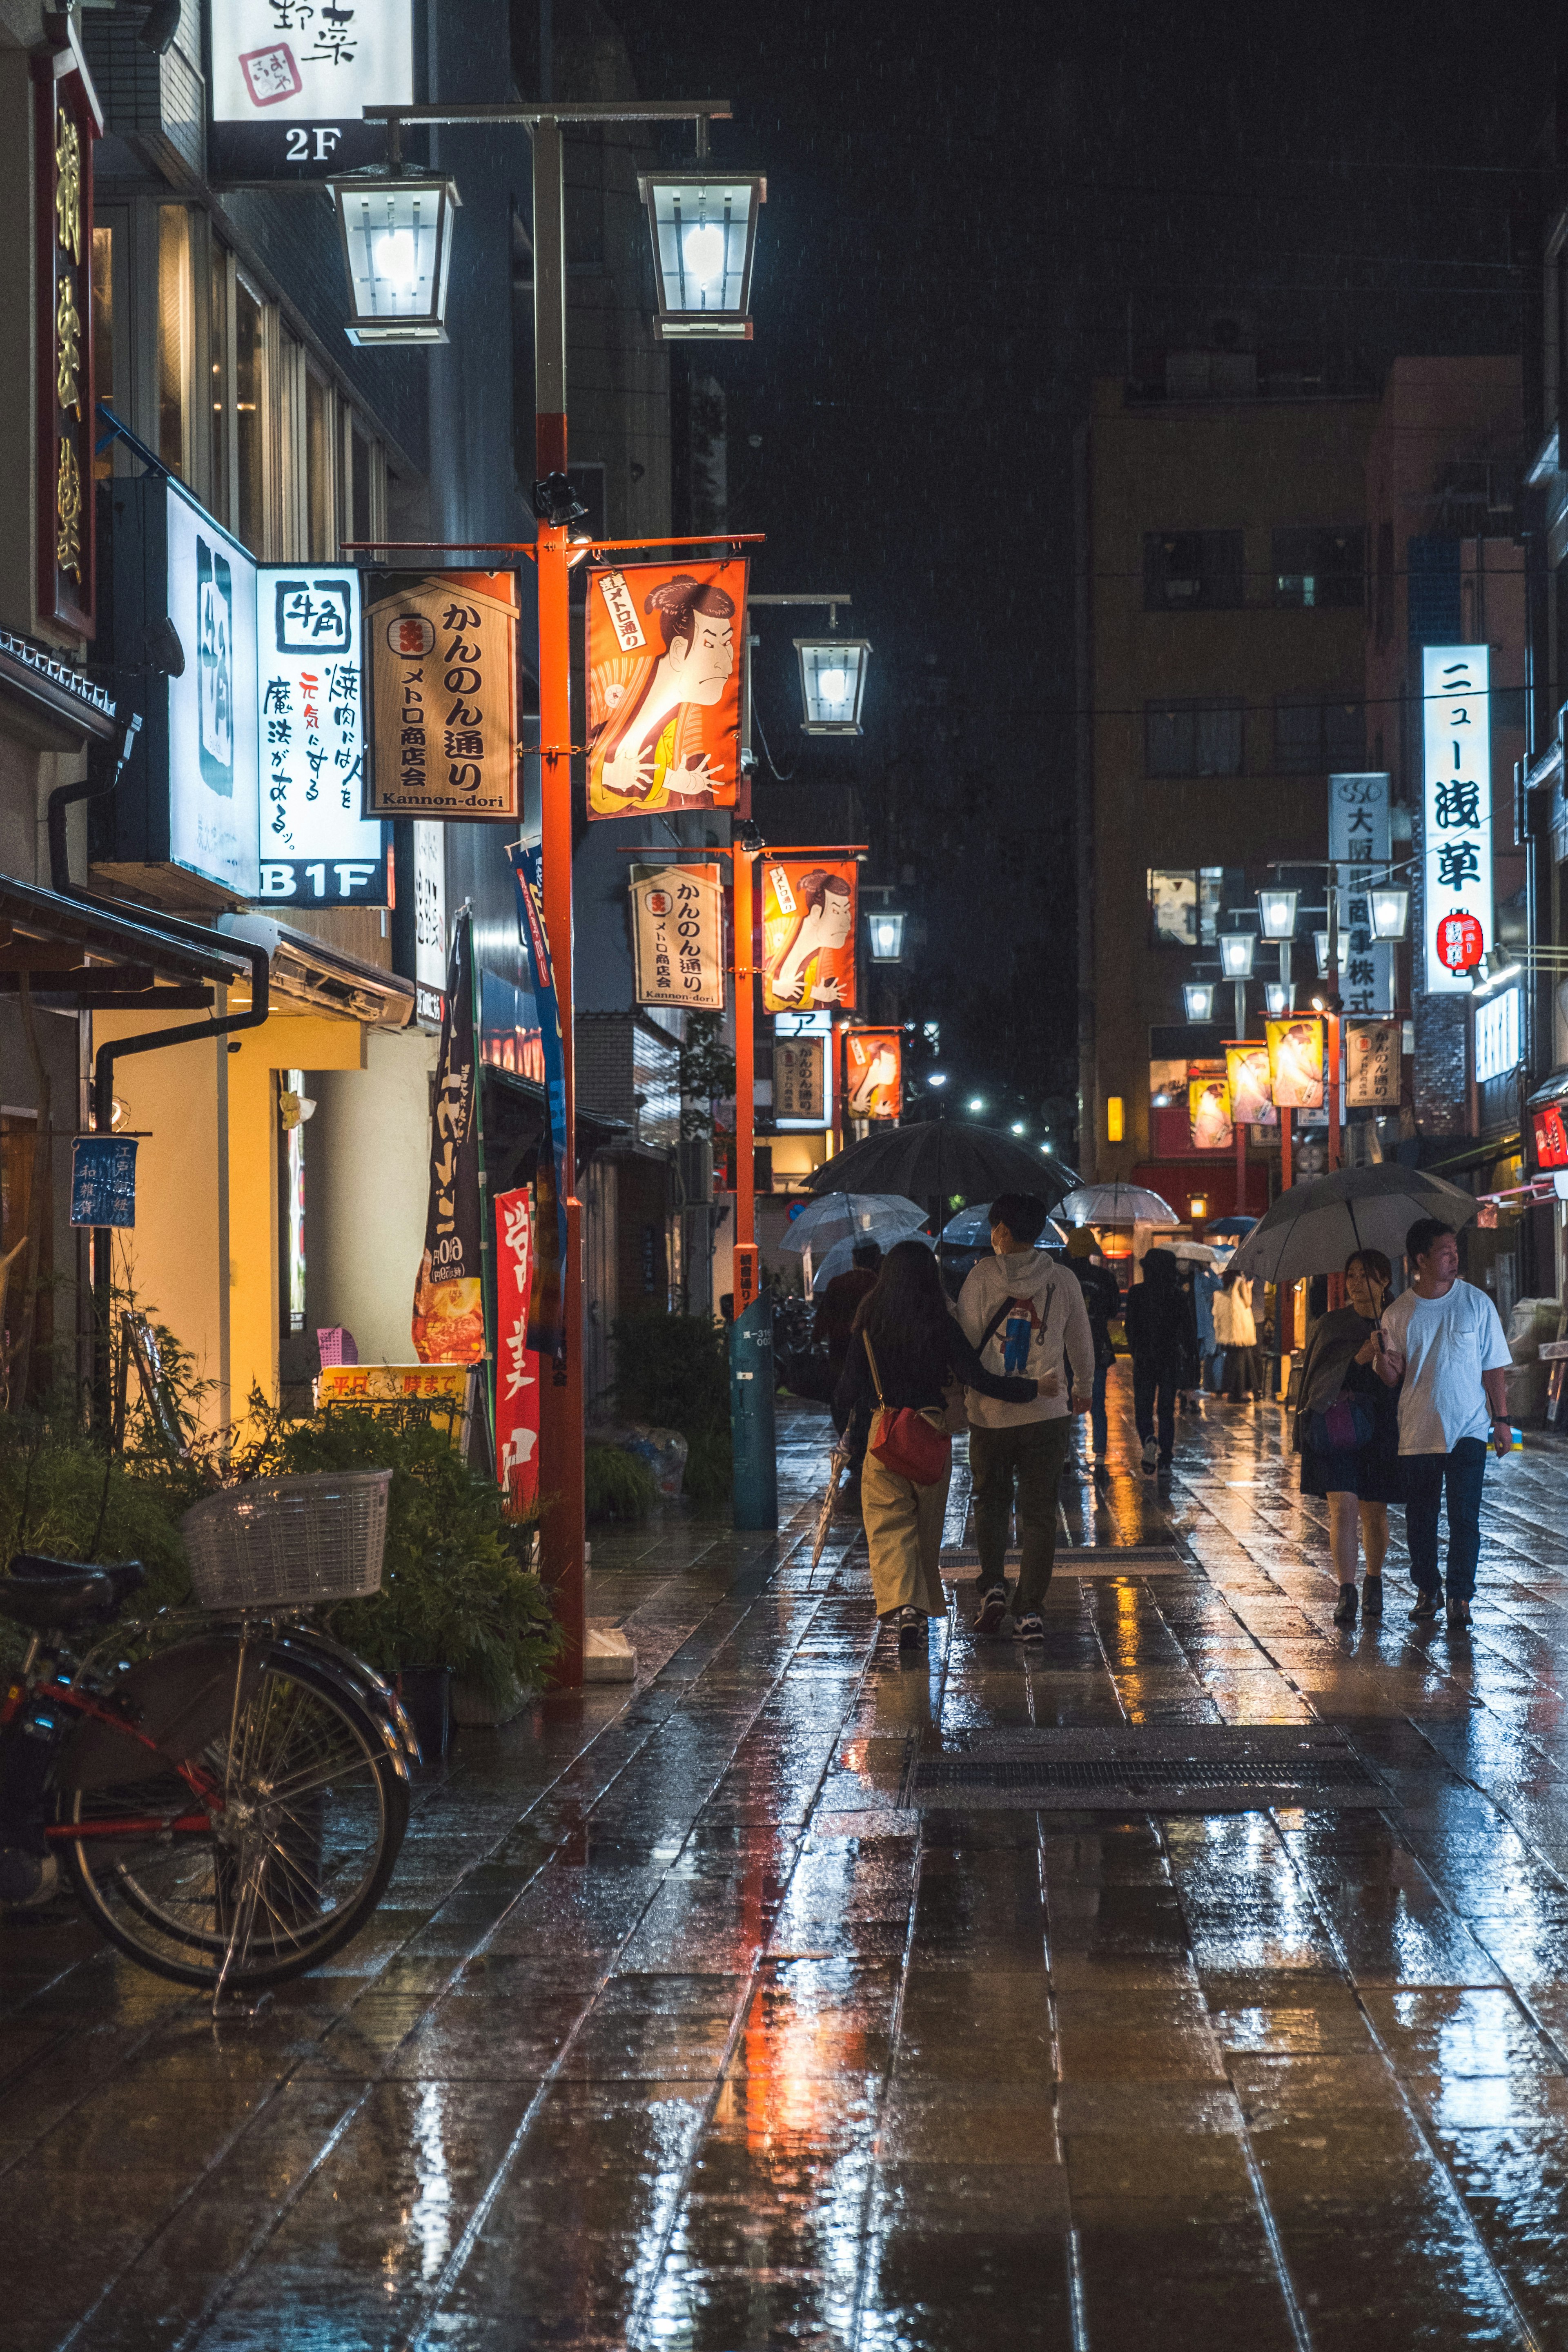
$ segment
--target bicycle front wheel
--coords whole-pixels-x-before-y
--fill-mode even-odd
[[[307,1972],[348,1943],[363,1925],[387,1885],[406,1828],[408,1789],[374,1721],[333,1677],[297,1660],[268,1659],[241,1676],[237,1645],[237,1705],[224,1732],[181,1765],[159,1763],[145,1780],[59,1790],[52,1840],[94,1922],[107,1937],[150,1971],[187,1985],[257,1990]]]

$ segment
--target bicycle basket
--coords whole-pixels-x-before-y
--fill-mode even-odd
[[[181,1520],[195,1598],[204,1608],[301,1607],[373,1594],[380,1589],[391,1471],[326,1473],[246,1482],[201,1500]]]

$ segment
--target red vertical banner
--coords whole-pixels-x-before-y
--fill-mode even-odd
[[[533,1199],[531,1187],[496,1195],[496,1297],[497,1303],[496,1455],[499,1479],[515,1507],[527,1508],[537,1499],[539,1485],[540,1355],[528,1346],[529,1305],[535,1261]]]

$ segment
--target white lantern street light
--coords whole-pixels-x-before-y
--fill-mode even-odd
[[[1265,940],[1285,942],[1293,939],[1296,925],[1299,893],[1294,889],[1267,887],[1257,892],[1260,935]]]
[[[896,963],[901,961],[906,915],[900,911],[881,910],[870,913],[868,918],[870,942],[869,953],[872,962]]]
[[[752,340],[753,328],[749,310],[758,214],[767,194],[763,174],[726,172],[700,163],[638,176],[638,191],[648,213],[659,308],[655,330],[659,340]]]
[[[1269,1017],[1279,1018],[1288,1016],[1293,1009],[1293,985],[1287,982],[1265,982],[1266,1009]]]
[[[1314,931],[1313,936],[1318,978],[1322,979],[1330,978],[1330,932],[1326,929]],[[1344,972],[1348,953],[1347,935],[1342,931],[1338,937],[1336,960],[1339,975]]]
[[[1213,1023],[1215,987],[1213,983],[1188,982],[1184,985],[1184,1009],[1188,1022],[1196,1024],[1207,1024]]]
[[[842,638],[831,634],[825,636],[794,639],[800,667],[805,718],[802,730],[812,735],[858,735],[868,662],[871,647],[868,640]]]
[[[355,346],[441,344],[448,341],[445,320],[455,210],[461,202],[454,181],[445,178],[376,173],[345,177],[330,182],[348,277],[351,310],[346,337]]]
[[[1375,940],[1404,940],[1407,934],[1411,894],[1408,888],[1376,886],[1368,892],[1372,932]]]
[[[1243,982],[1251,977],[1257,940],[1255,935],[1247,933],[1220,935],[1218,941],[1223,973],[1227,980]]]

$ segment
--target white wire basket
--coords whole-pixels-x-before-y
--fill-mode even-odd
[[[187,1511],[181,1522],[195,1598],[205,1608],[304,1607],[374,1594],[381,1586],[391,1471],[342,1473],[326,1473],[247,1482],[203,1499]]]

